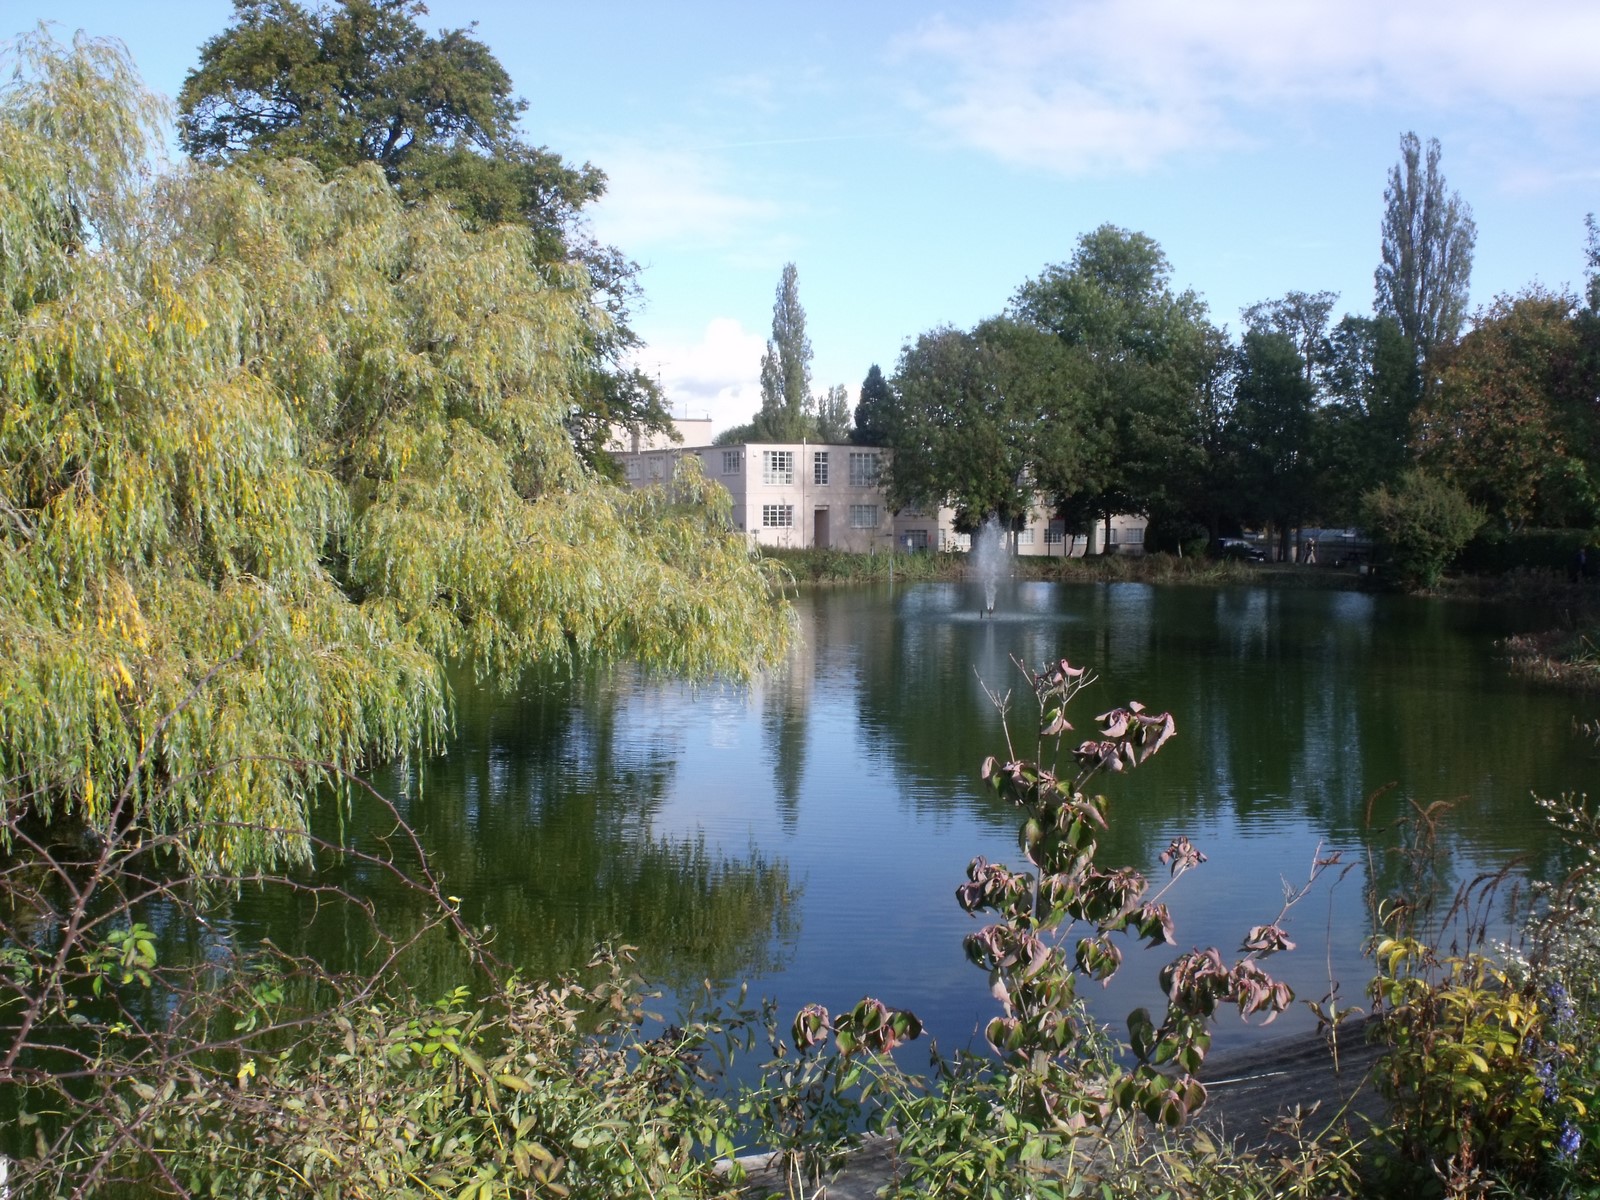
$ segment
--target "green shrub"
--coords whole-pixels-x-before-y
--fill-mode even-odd
[[[192,842],[187,829],[161,837],[123,822],[96,845],[41,843],[24,808],[0,813],[13,852],[0,857],[0,1139],[14,1195],[59,1196],[377,1196],[407,1198],[696,1196],[722,1193],[731,1185],[713,1164],[730,1152],[737,1123],[731,1103],[712,1085],[709,1065],[750,1042],[757,1015],[747,1012],[689,1014],[667,1030],[649,1019],[625,949],[599,952],[582,975],[542,984],[519,978],[459,916],[459,902],[443,893],[417,839],[391,803],[354,781],[353,794],[375,804],[394,832],[369,851],[316,840],[321,875],[252,873],[249,887],[338,906],[373,964],[369,971],[338,973],[265,942],[252,946],[209,933],[243,881],[174,851]],[[346,871],[387,877],[408,899],[387,913],[339,886]],[[414,993],[402,974],[420,962],[474,982],[433,1003]],[[167,961],[161,949],[185,929],[206,942],[206,953]]]
[[[1436,586],[1444,569],[1483,524],[1484,514],[1458,489],[1417,469],[1405,473],[1393,488],[1383,484],[1362,498],[1362,520],[1384,547],[1387,558],[1405,586],[1429,588]]]
[[[1378,1132],[1388,1149],[1381,1178],[1393,1195],[1600,1197],[1600,1010],[1600,818],[1584,799],[1569,797],[1540,802],[1580,860],[1577,870],[1556,885],[1539,885],[1545,902],[1524,930],[1525,953],[1514,948],[1484,949],[1483,926],[1463,931],[1470,950],[1441,952],[1445,929],[1426,938],[1416,932],[1427,909],[1414,894],[1397,896],[1379,909],[1384,929],[1371,945],[1378,971],[1371,985],[1378,1033],[1388,1046],[1375,1081],[1389,1103],[1389,1124]],[[1481,911],[1503,874],[1474,898],[1470,886],[1451,911]],[[1417,820],[1431,825],[1435,812],[1427,810]]]

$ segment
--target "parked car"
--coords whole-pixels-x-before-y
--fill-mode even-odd
[[[1214,541],[1212,549],[1214,556],[1219,558],[1258,562],[1266,562],[1268,557],[1265,551],[1247,540],[1240,538],[1221,538]]]

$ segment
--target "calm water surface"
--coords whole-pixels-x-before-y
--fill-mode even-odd
[[[814,592],[798,599],[799,639],[787,671],[750,688],[694,687],[618,672],[565,682],[533,677],[507,696],[458,682],[460,732],[449,753],[410,772],[380,773],[377,785],[398,795],[472,921],[493,925],[501,954],[546,974],[580,962],[593,943],[610,937],[639,945],[642,968],[671,990],[748,980],[753,995],[776,997],[786,1016],[808,1000],[844,1007],[868,993],[917,1012],[946,1049],[969,1044],[995,1010],[982,973],[965,962],[960,941],[975,926],[952,898],[973,855],[1017,864],[1016,816],[977,783],[982,758],[1005,750],[1001,722],[982,685],[1001,692],[1020,684],[1011,657],[1036,664],[1062,656],[1099,674],[1072,714],[1086,733],[1095,713],[1134,698],[1175,715],[1180,736],[1137,772],[1096,781],[1114,802],[1101,862],[1162,872],[1155,858],[1175,834],[1187,834],[1210,858],[1169,892],[1180,945],[1235,947],[1247,928],[1277,915],[1287,882],[1303,881],[1317,852],[1340,851],[1356,869],[1337,883],[1329,876],[1288,918],[1298,951],[1271,961],[1303,998],[1321,997],[1337,977],[1345,1003],[1361,1002],[1369,850],[1407,804],[1454,803],[1446,841],[1457,878],[1499,868],[1520,855],[1533,875],[1556,871],[1560,852],[1529,796],[1586,789],[1594,764],[1572,732],[1575,699],[1510,679],[1494,653],[1509,618],[1481,609],[1346,592],[1056,584],[1002,585],[996,619],[980,620],[975,583]],[[1117,1021],[1139,1003],[1159,1008],[1156,972],[1173,952],[1129,950],[1122,974],[1092,1000],[1100,1017]],[[331,960],[356,952],[336,916],[277,911],[248,918]],[[1253,1034],[1225,1015],[1217,1044],[1235,1046]],[[425,985],[450,986],[452,968],[441,962]],[[1291,1015],[1273,1029],[1310,1027],[1309,1016]]]

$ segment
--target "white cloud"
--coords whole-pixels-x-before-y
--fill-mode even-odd
[[[617,143],[596,154],[609,179],[606,194],[590,211],[593,228],[603,242],[624,247],[631,256],[647,257],[651,246],[670,245],[728,246],[748,237],[753,228],[769,222],[780,211],[777,204],[743,194],[726,180],[723,167],[713,159],[695,150]]]
[[[636,356],[637,365],[651,375],[658,374],[673,414],[694,417],[711,416],[715,431],[749,421],[760,408],[759,363],[767,345],[762,334],[747,331],[736,318],[718,317],[709,321],[697,342],[654,340]]]
[[[1413,111],[1476,105],[1528,118],[1600,100],[1600,77],[1591,62],[1600,38],[1600,7],[1591,0],[1525,0],[1515,7],[1498,0],[1321,0],[1287,3],[1277,0],[1071,0],[1025,6],[1012,16],[965,25],[936,19],[897,43],[896,58],[910,74],[915,106],[944,135],[1011,161],[1074,173],[1107,168],[1140,170],[1176,152],[1212,150],[1244,140],[1251,119],[1313,105],[1391,105]]]

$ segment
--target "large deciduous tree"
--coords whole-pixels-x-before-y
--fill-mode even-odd
[[[924,334],[903,349],[892,384],[897,396],[889,443],[894,452],[888,468],[887,488],[891,506],[935,509],[946,504],[954,509],[956,529],[974,532],[991,514],[1008,524],[1026,513],[1033,497],[1028,479],[1033,427],[1009,402],[999,348],[977,334],[945,327]]]
[[[1244,310],[1242,316],[1247,329],[1276,333],[1287,337],[1300,357],[1306,382],[1316,390],[1320,390],[1324,374],[1333,361],[1333,346],[1329,331],[1329,320],[1339,294],[1329,291],[1310,293],[1290,291],[1280,299],[1260,302]]]
[[[0,497],[0,804],[94,829],[134,819],[158,829],[206,819],[201,855],[231,863],[302,854],[307,807],[322,785],[370,760],[435,745],[449,721],[443,664],[462,659],[505,681],[533,662],[628,656],[665,670],[742,671],[775,656],[785,637],[780,603],[728,522],[725,494],[688,476],[677,493],[619,491],[598,481],[577,456],[564,427],[597,313],[581,291],[549,280],[535,234],[523,225],[474,230],[440,202],[404,206],[375,165],[325,174],[301,161],[254,160],[248,170],[203,168],[148,184],[141,174],[154,130],[127,61],[96,42],[65,50],[39,34],[16,43],[20,64],[0,101]]]
[[[179,96],[179,141],[187,153],[207,164],[302,158],[327,173],[369,162],[377,164],[399,196],[410,204],[441,198],[475,229],[513,222],[530,232],[536,267],[581,263],[588,276],[556,275],[567,286],[586,290],[610,320],[592,323],[585,337],[586,365],[567,424],[580,454],[593,465],[610,465],[602,450],[614,426],[669,432],[671,423],[655,382],[629,362],[640,343],[628,323],[629,306],[637,299],[637,267],[614,248],[598,245],[586,232],[581,210],[604,193],[605,174],[590,164],[571,166],[555,153],[524,141],[516,125],[527,104],[512,94],[510,78],[488,47],[468,28],[427,34],[417,22],[427,11],[419,0],[344,0],[312,8],[289,0],[234,0],[234,24],[201,47],[199,65],[187,75]]]
[[[1286,555],[1290,528],[1320,515],[1322,504],[1317,473],[1325,426],[1318,402],[1325,399],[1336,354],[1328,323],[1337,293],[1291,291],[1278,299],[1260,302],[1242,311],[1246,329],[1234,358],[1233,387],[1225,434],[1231,511],[1248,523],[1267,523],[1278,529]]]
[[[810,415],[810,370],[813,352],[806,330],[805,313],[798,296],[797,273],[794,263],[786,263],[775,292],[770,340],[761,362],[760,378],[762,405],[753,422],[755,440],[781,442],[799,441],[813,431]]]
[[[1413,346],[1392,318],[1347,315],[1331,330],[1331,360],[1324,375],[1326,401],[1317,409],[1315,433],[1319,506],[1323,520],[1356,522],[1364,494],[1381,485],[1393,483],[1412,463],[1412,417],[1420,397],[1420,372]]]
[[[1084,399],[1083,428],[1094,430],[1105,453],[1094,470],[1084,470],[1081,488],[1057,498],[1064,506],[1085,507],[1109,518],[1110,513],[1170,511],[1196,490],[1202,465],[1200,401],[1217,367],[1215,338],[1199,297],[1191,290],[1173,291],[1166,256],[1154,239],[1107,224],[1082,236],[1070,263],[1052,266],[1017,290],[1010,309],[1018,319],[1059,337],[1085,364],[1080,385]]]
[[[1456,338],[1466,317],[1469,284],[1476,231],[1469,206],[1454,192],[1448,192],[1439,165],[1441,151],[1438,139],[1429,139],[1425,152],[1415,133],[1408,132],[1400,139],[1401,159],[1389,172],[1381,237],[1381,262],[1375,273],[1375,314],[1393,318],[1414,347],[1419,364],[1430,363],[1436,350],[1449,346]]]
[[[1576,297],[1532,287],[1518,296],[1499,296],[1444,361],[1439,385],[1416,415],[1416,437],[1420,462],[1436,475],[1458,487],[1500,525],[1513,528],[1529,524],[1588,527],[1600,520],[1600,473],[1595,466],[1600,450],[1600,419],[1595,410],[1596,380],[1585,364]]]
[[[288,0],[234,0],[234,24],[202,45],[199,65],[188,74],[179,95],[179,139],[185,151],[200,161],[218,165],[246,158],[303,158],[326,172],[374,161],[403,198],[443,195],[474,224],[525,223],[533,231],[542,257],[553,262],[568,254],[568,236],[582,207],[602,195],[606,177],[590,164],[573,168],[549,150],[524,144],[515,126],[527,103],[513,95],[508,73],[469,27],[428,35],[416,21],[427,9],[419,0],[345,0],[312,8]]]
[[[1252,522],[1263,522],[1278,529],[1286,551],[1289,532],[1312,511],[1314,391],[1298,349],[1289,334],[1258,328],[1246,331],[1239,349],[1233,397],[1226,426],[1231,445],[1238,514]]]
[[[971,333],[947,328],[924,334],[903,350],[892,386],[895,395],[885,441],[894,451],[888,474],[889,500],[897,507],[953,507],[958,530],[973,532],[991,515],[1008,525],[1028,515],[1040,490],[1050,495],[1082,484],[1098,440],[1082,426],[1082,373],[1080,360],[1052,334],[1002,316],[982,322]]]
[[[1111,459],[1107,428],[1094,422],[1090,404],[1093,373],[1084,356],[1041,328],[1002,316],[985,321],[977,327],[974,334],[998,356],[1000,391],[1009,418],[1021,431],[1019,438],[1027,451],[1026,475],[1035,492],[1051,499],[1089,494],[1098,488]]]

